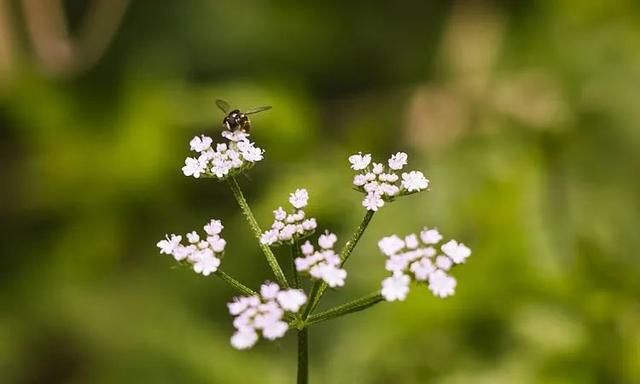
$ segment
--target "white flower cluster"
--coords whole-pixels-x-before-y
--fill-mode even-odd
[[[273,211],[274,215],[274,221],[270,229],[264,232],[260,239],[260,243],[271,246],[284,244],[311,235],[317,226],[317,222],[315,218],[306,218],[303,208],[307,206],[309,196],[306,189],[298,189],[289,195],[289,201],[293,208],[292,213],[287,213],[281,206]]]
[[[288,325],[284,318],[285,312],[297,313],[306,302],[307,298],[303,291],[298,289],[292,289],[282,290],[276,283],[266,282],[261,286],[260,295],[240,297],[235,298],[228,306],[230,314],[235,317],[233,325],[236,330],[230,341],[233,347],[240,350],[251,348],[259,339],[258,331],[260,331],[263,337],[269,340],[273,340],[283,337],[288,329]]]
[[[222,136],[229,141],[226,143],[219,143],[213,146],[213,141],[210,137],[203,135],[194,137],[190,142],[190,146],[191,150],[199,154],[198,158],[192,157],[187,157],[182,170],[185,176],[192,176],[197,179],[202,176],[207,177],[211,177],[223,180],[230,176],[240,173],[250,168],[257,162],[262,160],[264,151],[249,140],[249,134],[241,130],[232,132],[224,129]]]
[[[195,230],[186,235],[189,245],[182,245],[182,236],[172,234],[157,243],[161,254],[169,254],[173,256],[176,261],[189,263],[195,272],[207,276],[211,273],[217,271],[227,242],[220,236],[223,226],[220,220],[213,219],[203,227],[207,237],[201,238]]]
[[[318,240],[319,250],[315,251],[313,245],[308,241],[300,247],[304,257],[295,258],[295,263],[297,271],[307,273],[313,278],[322,280],[329,286],[333,288],[344,286],[347,273],[341,266],[341,261],[339,256],[334,252],[333,248],[337,238],[335,234],[325,231],[325,233],[319,236]]]
[[[419,235],[411,234],[402,239],[395,235],[381,239],[378,244],[381,251],[387,256],[386,269],[393,275],[383,280],[381,293],[387,301],[403,300],[408,296],[410,280],[415,280],[419,282],[428,282],[428,288],[435,296],[443,298],[453,295],[457,283],[455,278],[446,273],[455,265],[463,263],[471,254],[471,250],[462,243],[452,240],[439,247],[443,254],[439,254],[436,247],[443,238],[436,229],[425,228]]]
[[[381,163],[372,162],[371,154],[364,154],[360,153],[351,155],[348,159],[351,164],[351,168],[359,173],[354,176],[353,183],[356,189],[367,194],[361,203],[367,210],[376,211],[384,205],[385,201],[392,201],[395,197],[406,195],[428,189],[429,183],[421,171],[400,172],[407,163],[408,155],[402,152],[398,152],[390,157],[387,162],[388,167]]]

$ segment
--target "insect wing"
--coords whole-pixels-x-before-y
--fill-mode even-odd
[[[271,106],[263,106],[259,107],[253,108],[245,112],[243,112],[247,115],[255,114],[260,112],[268,110],[272,108]]]
[[[218,98],[215,102],[218,108],[224,112],[226,114],[230,110],[230,106],[226,101],[219,99]]]

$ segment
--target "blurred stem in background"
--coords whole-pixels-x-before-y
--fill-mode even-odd
[[[234,177],[229,177],[228,183],[240,207],[244,217],[245,217],[265,256],[269,265],[273,272],[277,281],[281,287],[288,288],[289,286],[284,273],[270,247],[260,242],[260,239],[262,232],[245,198],[237,181]]]
[[[56,75],[72,75],[80,73],[91,67],[102,57],[119,27],[128,5],[129,0],[95,0],[90,2],[78,30],[78,36],[71,36],[69,25],[65,12],[64,2],[60,0],[22,0],[22,9],[29,38],[40,66],[46,73]]]

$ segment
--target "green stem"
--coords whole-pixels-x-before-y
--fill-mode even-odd
[[[299,253],[298,253],[300,249],[297,241],[293,241],[295,242],[291,245],[291,251],[290,255],[291,267],[293,279],[293,284],[292,284],[294,288],[298,288],[302,287],[302,284],[301,279],[296,267],[295,260]]]
[[[384,299],[378,290],[368,295],[320,313],[310,316],[305,325],[308,326],[356,312],[366,309],[384,300]]]
[[[229,177],[228,182],[233,194],[237,201],[245,218],[249,224],[254,235],[257,239],[260,246],[266,258],[268,263],[274,274],[277,281],[283,289],[289,287],[285,276],[275,256],[269,246],[261,243],[260,239],[262,232],[245,198],[235,177]]]
[[[225,282],[241,293],[245,295],[250,296],[257,295],[257,293],[241,283],[230,276],[221,270],[218,270],[214,273]]]
[[[304,328],[298,331],[298,355],[297,384],[308,384],[308,328]]]
[[[345,245],[340,254],[340,257],[342,261],[340,265],[344,265],[351,254],[362,235],[369,224],[375,212],[367,210],[367,212],[358,228],[356,230],[352,237]]]
[[[367,211],[362,221],[350,239],[345,245],[340,253],[341,263],[341,267],[345,264],[371,220],[375,212],[376,211]],[[316,281],[312,288],[309,301],[303,314],[303,319],[307,319],[312,311],[317,307],[322,296],[328,287],[326,283],[320,281]]]

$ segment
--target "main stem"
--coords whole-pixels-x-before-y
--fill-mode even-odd
[[[297,384],[308,384],[308,328],[306,327],[298,331],[298,361],[297,380]]]
[[[367,212],[362,221],[350,239],[345,245],[340,254],[341,266],[345,264],[371,220],[375,212],[367,210]],[[312,312],[317,306],[322,296],[328,287],[326,283],[318,281],[312,286],[309,303],[305,309],[303,315],[303,319],[307,319]]]
[[[231,189],[241,209],[241,210],[257,240],[266,258],[268,263],[281,287],[285,288],[289,287],[284,273],[270,247],[260,242],[260,239],[262,232],[245,198],[235,177],[229,177],[228,182]]]

